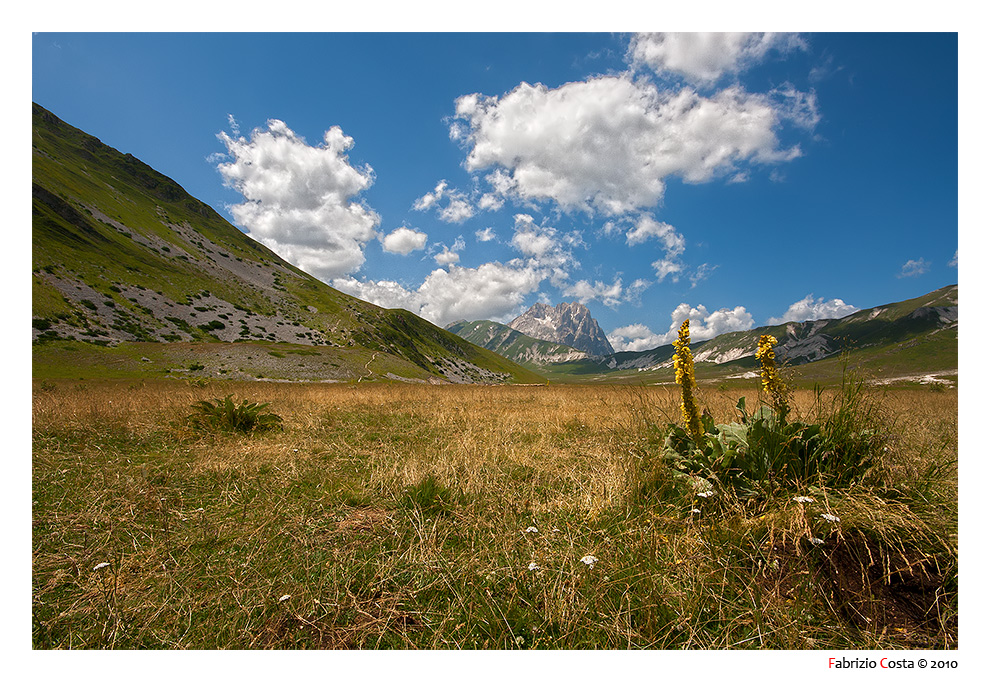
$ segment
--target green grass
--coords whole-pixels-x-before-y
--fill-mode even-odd
[[[50,381],[37,385],[34,399],[32,637],[34,648],[328,648],[745,649],[954,648],[956,641],[955,395],[927,391],[892,395],[889,409],[906,420],[883,463],[881,480],[867,488],[808,487],[814,503],[795,503],[795,490],[743,501],[729,494],[700,498],[658,460],[665,425],[676,408],[676,396],[665,390],[625,388],[419,387],[395,385],[287,386],[235,384],[236,392],[284,417],[283,431],[245,435],[192,431],[182,423],[192,404],[215,395],[213,388],[169,383]],[[720,393],[702,391],[700,398],[717,413],[731,409]],[[811,396],[800,395],[800,409],[811,409]],[[589,554],[598,559],[591,569],[580,560]]]

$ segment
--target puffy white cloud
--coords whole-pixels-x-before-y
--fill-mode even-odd
[[[681,303],[671,314],[671,324],[667,332],[662,334],[656,333],[643,324],[635,324],[615,329],[607,336],[615,351],[641,351],[672,343],[677,338],[679,328],[685,319],[690,319],[690,335],[692,343],[710,339],[725,333],[750,329],[754,326],[754,320],[744,307],[725,308],[709,313],[705,306],[692,307],[686,303]]]
[[[555,238],[555,230],[550,228],[545,230],[521,230],[514,233],[511,243],[515,248],[525,255],[539,258],[558,248],[558,244]]]
[[[947,264],[950,267],[958,267],[958,249],[957,249],[952,258]]]
[[[511,314],[522,304],[526,295],[537,290],[544,275],[536,269],[511,262],[504,265],[497,262],[486,263],[476,268],[451,267],[447,270],[435,270],[424,282],[418,291],[423,298],[421,315],[427,319],[447,322],[462,318],[471,320],[482,319],[499,319]]]
[[[776,325],[791,321],[797,322],[809,320],[828,319],[838,319],[859,311],[857,307],[847,304],[840,299],[832,299],[827,301],[822,298],[815,299],[810,294],[804,298],[790,305],[786,312],[781,317],[772,317],[768,319],[767,324]]]
[[[658,222],[649,216],[643,215],[636,222],[634,226],[626,234],[627,244],[632,245],[641,244],[652,238],[659,240],[664,243],[668,251],[676,251],[679,255],[684,249],[684,239],[672,226],[666,223]]]
[[[450,265],[461,262],[461,255],[458,253],[449,249],[445,246],[441,252],[433,256],[433,260],[436,261],[437,265]]]
[[[504,198],[492,193],[483,194],[478,201],[478,208],[482,210],[495,211],[500,210],[504,204]]]
[[[555,286],[562,286],[566,281],[571,270],[579,265],[573,253],[573,249],[585,245],[579,232],[560,233],[554,227],[544,224],[537,224],[529,214],[517,214],[515,218],[514,233],[510,243],[515,249],[528,258],[532,266],[548,270],[551,281]]]
[[[922,258],[917,260],[909,260],[902,266],[901,271],[897,276],[898,278],[915,277],[922,275],[928,272],[930,268],[930,262]]]
[[[460,223],[474,215],[474,209],[469,199],[463,192],[448,187],[446,180],[441,180],[436,186],[433,191],[417,199],[412,206],[414,210],[423,211],[436,206],[438,216],[441,220],[451,223]],[[440,206],[445,199],[446,205]]]
[[[378,281],[360,280],[350,276],[334,279],[332,283],[333,287],[341,291],[384,308],[402,308],[418,314],[420,307],[417,292],[408,289],[396,281],[384,280]]]
[[[669,344],[677,335],[677,331],[685,319],[691,319],[690,332],[692,342],[710,339],[725,333],[751,329],[754,325],[754,320],[751,314],[742,306],[737,306],[731,309],[725,308],[709,313],[706,307],[702,305],[692,308],[688,303],[681,303],[671,314],[672,323],[667,335]]]
[[[478,202],[478,207],[483,210],[495,211],[501,209],[504,204],[506,197],[510,196],[514,185],[514,181],[512,176],[500,169],[497,169],[485,177],[492,191],[482,195]]]
[[[667,344],[666,335],[655,334],[646,325],[637,323],[615,329],[606,336],[616,352],[629,351],[646,351]]]
[[[626,57],[633,66],[646,66],[660,75],[674,73],[696,84],[711,84],[724,75],[734,75],[765,59],[771,50],[787,52],[806,46],[798,34],[786,33],[640,33],[632,38]]]
[[[563,288],[560,293],[566,298],[575,298],[584,305],[593,300],[597,300],[609,307],[614,308],[624,302],[638,302],[644,290],[649,287],[651,283],[645,280],[637,279],[628,286],[624,286],[621,278],[617,277],[611,285],[598,281],[591,283],[586,280],[580,280]]]
[[[418,251],[426,247],[426,233],[407,227],[404,225],[393,230],[382,238],[382,248],[390,253],[396,253],[407,256],[414,251]]]
[[[494,231],[493,227],[489,226],[481,230],[476,231],[475,234],[477,241],[482,242],[487,242],[497,240],[497,237]]]
[[[282,121],[271,119],[267,129],[254,129],[250,139],[221,132],[217,137],[226,145],[229,162],[217,165],[225,184],[242,194],[246,202],[229,207],[233,217],[257,240],[302,269],[320,278],[328,279],[355,271],[363,264],[365,244],[375,237],[380,216],[354,198],[374,182],[371,166],[356,168],[350,165],[346,152],[353,146],[353,140],[335,126],[326,131],[322,145],[310,146]]]
[[[675,91],[660,91],[652,83],[625,75],[597,77],[553,88],[523,83],[501,98],[474,94],[458,98],[453,128],[468,151],[465,167],[470,171],[495,168],[486,178],[496,195],[531,201],[551,200],[564,210],[619,215],[656,206],[664,195],[666,177],[678,176],[694,184],[738,173],[742,164],[784,162],[801,155],[797,147],[782,149],[776,132],[784,120],[793,119],[797,92],[785,97],[747,93],[736,85],[707,98],[688,88]],[[801,100],[805,120],[813,100]]]
[[[651,266],[655,269],[657,280],[662,281],[670,274],[672,281],[677,282],[679,279],[678,275],[684,268],[683,263],[678,258],[669,256],[653,262]]]
[[[436,247],[442,248],[440,252],[434,255],[435,262],[440,265],[448,265],[458,263],[460,259],[459,252],[464,250],[466,244],[462,236],[458,236],[455,240],[454,244],[448,247],[446,244],[440,243],[434,245],[434,249]]]
[[[592,300],[598,300],[608,307],[615,307],[621,303],[624,296],[624,292],[621,279],[617,278],[610,286],[598,280],[593,285],[586,280],[581,280],[563,289],[561,293],[566,297],[578,299],[579,303],[586,304]]]
[[[478,320],[483,319],[499,320],[515,316],[527,295],[537,290],[547,275],[529,264],[516,260],[505,264],[495,262],[483,264],[477,268],[468,268],[452,265],[447,269],[435,269],[417,289],[408,289],[393,281],[363,281],[350,277],[334,280],[333,287],[383,307],[402,307],[440,326],[458,319]]]

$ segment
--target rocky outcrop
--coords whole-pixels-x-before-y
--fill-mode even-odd
[[[609,355],[615,352],[603,331],[586,306],[573,301],[573,303],[559,303],[555,308],[543,303],[537,303],[524,313],[509,323],[509,327],[534,338],[566,345],[596,356]]]

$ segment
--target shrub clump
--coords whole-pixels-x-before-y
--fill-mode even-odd
[[[222,398],[199,401],[193,405],[194,412],[186,417],[186,423],[194,429],[203,431],[249,433],[282,429],[282,418],[268,410],[269,403],[249,403],[246,399],[237,405],[232,399],[232,394]]]

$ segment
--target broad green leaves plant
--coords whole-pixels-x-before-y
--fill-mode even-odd
[[[223,398],[199,401],[193,404],[194,413],[186,417],[187,423],[195,429],[204,431],[249,433],[261,431],[282,430],[282,417],[267,411],[269,403],[250,403],[245,399],[239,404],[234,403],[231,394]]]
[[[832,485],[847,485],[866,476],[878,458],[887,435],[877,427],[879,420],[863,405],[861,385],[845,385],[836,403],[829,407],[824,405],[819,391],[816,411],[818,419],[811,423],[786,420],[790,410],[787,400],[788,390],[776,370],[772,348],[776,340],[766,335],[760,338],[758,356],[762,371],[762,386],[770,405],[762,405],[750,416],[744,398],[740,398],[736,406],[741,422],[717,425],[706,411],[699,418],[694,400],[693,363],[689,353],[680,358],[677,377],[683,393],[684,426],[669,424],[662,457],[677,470],[686,474],[717,479],[745,496],[769,493],[775,487],[799,487],[811,482]],[[686,321],[681,333],[687,341]]]

